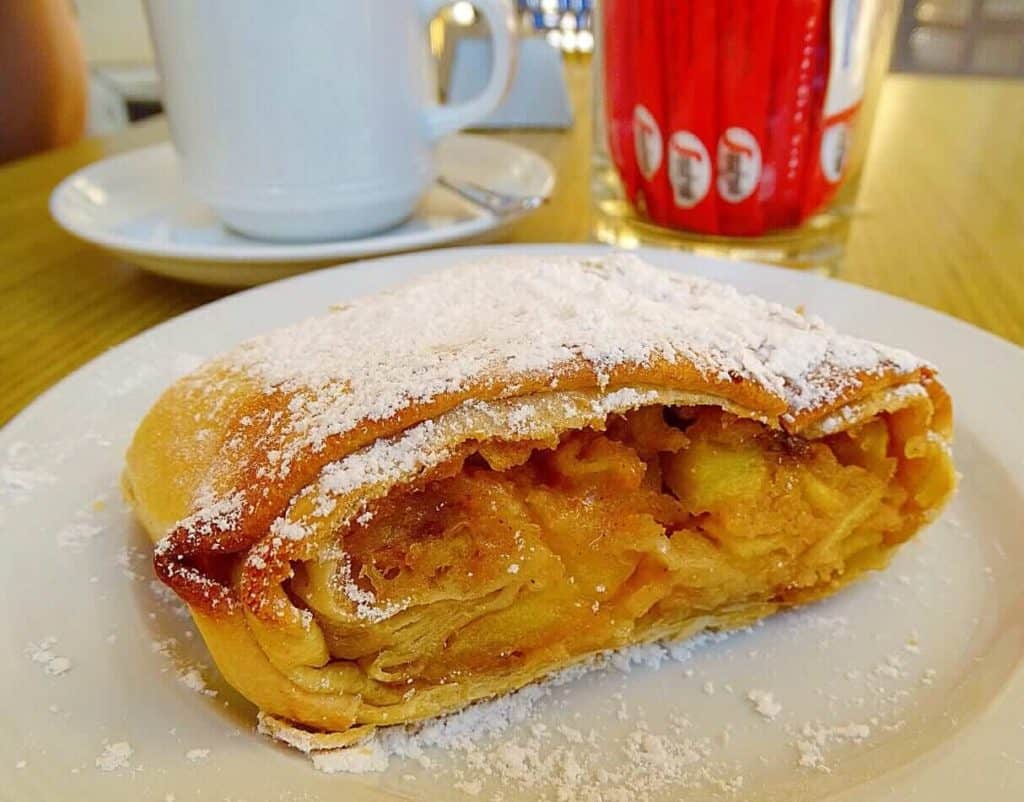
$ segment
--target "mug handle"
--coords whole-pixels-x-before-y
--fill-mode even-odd
[[[473,4],[489,22],[493,52],[493,63],[489,81],[481,93],[470,100],[457,104],[434,104],[426,110],[426,120],[429,136],[435,140],[449,133],[459,130],[483,119],[500,104],[511,82],[517,55],[518,40],[514,32],[515,19],[507,0],[473,0]],[[450,4],[452,0],[421,0],[422,10],[427,20],[431,19],[444,7]]]

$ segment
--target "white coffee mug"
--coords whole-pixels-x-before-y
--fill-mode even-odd
[[[439,138],[482,119],[498,106],[511,79],[516,51],[512,10],[504,0],[473,0],[488,21],[493,37],[493,66],[489,83],[476,99],[456,105],[438,105],[427,33],[429,20],[448,2],[438,0],[147,0],[148,21],[155,44],[165,107],[187,187],[231,228],[255,237],[282,240],[320,240],[360,236],[395,225],[411,215],[417,203],[435,179],[434,146]]]

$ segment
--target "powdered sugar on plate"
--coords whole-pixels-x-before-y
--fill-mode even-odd
[[[53,484],[57,477],[47,469],[41,466],[35,449],[28,442],[15,442],[7,448],[4,462],[0,464],[0,502],[5,501],[24,503],[39,489]]]
[[[41,665],[45,673],[50,676],[58,677],[68,672],[73,665],[69,658],[57,654],[54,650],[57,641],[57,637],[49,636],[36,643],[29,643],[24,652],[33,662]]]
[[[167,659],[179,682],[188,689],[205,696],[217,697],[217,691],[208,687],[204,672],[209,669],[204,665],[194,664],[180,654],[178,641],[174,636],[151,641],[151,651]]]
[[[98,525],[82,521],[75,521],[58,531],[56,538],[60,548],[68,550],[77,551],[90,542],[103,531],[103,527]]]
[[[759,689],[753,689],[747,693],[747,697],[753,704],[755,711],[765,718],[770,720],[775,719],[782,710],[782,705],[776,701],[772,692]]]
[[[129,767],[134,750],[128,742],[121,741],[113,743],[104,744],[102,753],[95,760],[95,764],[98,769],[106,772],[110,772]]]
[[[598,668],[612,667],[626,674],[638,666],[650,669],[689,660],[697,648],[727,639],[727,634],[708,633],[683,642],[649,644],[606,653],[511,694],[472,706],[461,712],[427,722],[418,729],[389,728],[379,731],[366,742],[344,749],[311,753],[315,768],[328,773],[360,773],[385,771],[394,759],[407,759],[432,772],[442,770],[433,754],[438,750],[463,758],[465,768],[452,770],[452,786],[473,797],[483,791],[483,781],[521,792],[544,795],[552,788],[557,800],[638,800],[672,787],[716,789],[732,794],[742,789],[744,781],[733,762],[716,758],[713,738],[693,734],[690,721],[677,715],[666,733],[653,732],[645,721],[638,719],[621,744],[619,764],[611,771],[598,749],[599,734],[592,728],[581,729],[563,724],[552,728],[534,719],[539,703],[551,704],[555,690]]]
[[[799,767],[815,769],[828,773],[831,769],[826,762],[826,749],[831,744],[844,741],[859,743],[871,736],[871,726],[863,723],[849,723],[845,725],[829,726],[807,722],[803,727],[795,743],[799,756],[798,763]]]

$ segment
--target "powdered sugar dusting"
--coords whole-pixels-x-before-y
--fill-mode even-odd
[[[462,756],[468,769],[453,776],[453,786],[472,797],[481,792],[487,780],[535,794],[554,787],[557,799],[571,800],[638,799],[674,786],[714,789],[732,794],[742,788],[744,780],[733,765],[712,759],[712,740],[707,737],[694,737],[687,731],[691,722],[676,716],[669,735],[654,733],[640,720],[621,745],[625,762],[611,772],[596,755],[597,735],[593,730],[583,731],[563,724],[553,730],[540,723],[531,723],[534,709],[560,687],[591,671],[610,666],[628,674],[636,665],[655,669],[667,661],[685,662],[703,645],[727,639],[726,633],[707,633],[685,641],[649,644],[603,653],[588,662],[559,672],[546,680],[442,718],[431,720],[414,730],[395,727],[377,731],[368,741],[349,748],[312,753],[313,766],[322,771],[360,773],[385,771],[394,759],[412,760],[431,772],[437,767],[428,750],[439,749]],[[511,737],[509,733],[513,727],[525,728],[525,737]]]
[[[329,498],[346,494],[361,486],[387,482],[396,476],[409,475],[420,469],[440,463],[450,455],[447,451],[436,446],[436,427],[433,421],[428,420],[410,429],[398,438],[379,440],[368,447],[344,460],[327,466],[321,474],[320,482],[324,496],[318,509],[321,515],[328,511]]]
[[[228,530],[238,522],[244,501],[244,495],[240,490],[222,498],[218,498],[208,491],[196,499],[197,512],[179,522],[178,528],[188,533],[189,537],[197,540],[214,532]],[[170,537],[165,537],[155,545],[154,552],[158,555],[166,553],[172,546]]]
[[[56,477],[50,472],[42,468],[36,450],[28,442],[15,442],[7,448],[4,462],[0,464],[0,501],[12,501],[16,503],[23,503],[31,499],[37,489],[56,483]]]
[[[103,527],[81,521],[76,521],[59,530],[56,537],[58,545],[63,549],[77,551],[90,542],[103,531]]]
[[[207,666],[192,663],[181,655],[178,648],[179,644],[176,638],[172,637],[165,638],[151,641],[150,646],[152,652],[160,655],[168,660],[171,664],[179,682],[188,689],[204,696],[213,697],[217,696],[217,691],[208,687],[204,672]]]
[[[222,368],[257,378],[266,393],[282,391],[291,395],[286,413],[259,422],[269,433],[288,434],[286,449],[270,452],[277,473],[287,475],[295,455],[303,449],[319,450],[328,436],[350,431],[363,422],[385,420],[407,407],[490,380],[515,382],[515,377],[554,373],[583,359],[605,384],[615,368],[627,364],[648,365],[653,360],[689,363],[711,380],[752,382],[785,401],[792,415],[829,401],[856,382],[855,372],[912,371],[922,364],[909,354],[838,334],[819,321],[715,282],[656,269],[632,254],[614,253],[600,258],[501,256],[436,272],[401,287],[339,307],[335,311],[245,342],[218,363]]]
[[[871,726],[861,723],[850,723],[845,725],[829,726],[808,722],[803,725],[799,737],[795,743],[799,756],[798,765],[804,768],[816,769],[828,773],[832,771],[826,762],[826,750],[828,745],[845,741],[860,743],[871,736]]]
[[[886,362],[910,369],[921,364],[908,354],[836,334],[822,322],[711,281],[655,269],[634,255],[618,253],[601,258],[509,256],[455,267],[243,344],[231,357],[232,364],[261,378],[268,390],[280,387],[304,393],[294,409],[307,423],[307,438],[314,443],[331,433],[348,430],[363,419],[380,420],[411,404],[465,388],[469,382],[482,376],[547,371],[580,355],[603,374],[626,362],[646,363],[653,357],[690,360],[707,375],[748,378],[786,399],[794,412],[822,403],[846,380],[836,369],[878,371]]]
[[[832,434],[846,428],[857,418],[859,411],[857,405],[843,407],[821,421],[818,425],[819,431],[823,434]],[[892,388],[887,391],[887,397],[891,402],[920,397],[927,397],[927,391],[920,383],[911,383]],[[947,442],[943,439],[939,438],[941,442]]]
[[[130,759],[134,752],[133,748],[126,742],[122,741],[118,742],[105,744],[102,752],[95,760],[96,767],[101,770],[107,772],[115,771],[119,769],[128,768]]]
[[[351,562],[348,555],[344,554],[339,562],[339,570],[335,575],[335,580],[344,594],[355,606],[355,612],[360,618],[373,622],[383,621],[408,607],[409,602],[391,602],[380,605],[375,595],[372,591],[360,589],[354,580],[351,570]]]
[[[198,668],[193,666],[179,670],[178,679],[181,684],[195,692],[205,696],[216,696],[217,692],[215,690],[208,688],[202,673]]]
[[[57,640],[54,636],[49,636],[37,643],[29,643],[24,652],[33,662],[41,665],[45,674],[56,677],[61,676],[68,672],[72,666],[71,659],[57,654],[54,650]]]
[[[752,702],[757,713],[770,720],[775,718],[782,711],[782,705],[776,701],[772,692],[759,689],[753,689],[747,695],[748,699]]]
[[[190,620],[191,616],[188,608],[181,600],[173,590],[156,579],[151,579],[148,585],[151,593],[159,603],[175,616],[182,619]]]
[[[314,754],[312,760],[317,769],[326,773],[359,773],[378,772],[386,770],[389,764],[388,755],[377,742],[369,744],[361,744],[342,750]]]

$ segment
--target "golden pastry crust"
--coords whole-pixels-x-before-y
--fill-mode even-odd
[[[605,428],[610,416],[641,408],[713,408],[811,442],[857,429],[868,421],[909,409],[903,444],[931,438],[929,449],[944,449],[951,432],[950,401],[930,366],[908,354],[837,334],[817,321],[711,282],[659,271],[632,257],[617,255],[599,259],[534,259],[476,264],[449,270],[243,345],[172,386],[145,417],[129,450],[123,485],[156,545],[155,570],[188,604],[215,660],[229,682],[274,717],[329,731],[367,732],[372,726],[433,715],[519,686],[569,661],[569,657],[510,673],[482,674],[470,683],[434,684],[409,701],[388,684],[369,678],[359,663],[332,655],[329,626],[297,600],[289,584],[299,566],[324,560],[344,531],[402,492],[458,474],[469,457],[482,454],[497,469],[558,445],[565,432]],[[815,595],[811,589],[789,600],[753,601],[644,632],[647,639],[685,634],[707,626],[735,626]],[[353,584],[340,614],[348,626],[369,631],[400,613]],[[940,473],[938,496],[921,515],[934,514],[952,485],[950,464],[929,451],[928,470]]]

